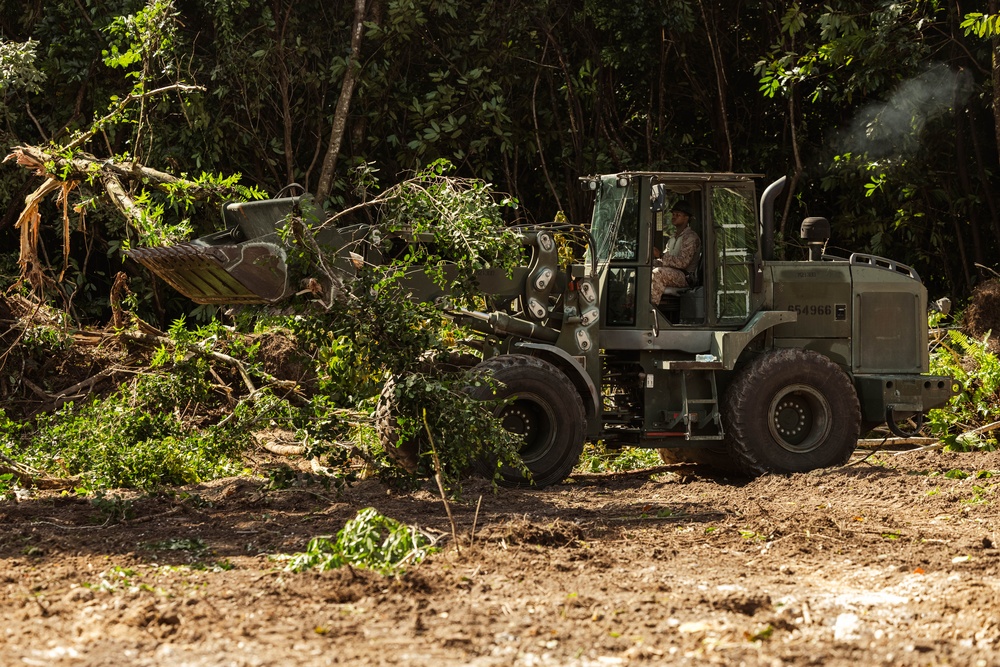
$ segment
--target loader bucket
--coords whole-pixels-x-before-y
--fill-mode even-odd
[[[276,230],[292,212],[314,220],[315,213],[307,196],[227,204],[222,209],[226,230],[208,235],[190,242],[165,247],[136,249],[128,252],[127,256],[140,263],[187,297],[200,304],[258,304],[275,303],[291,295],[292,291],[289,281],[286,252],[277,236]]]
[[[252,241],[239,244],[215,245],[203,245],[196,243],[186,243],[165,247],[131,250],[127,256],[139,262],[187,297],[200,304],[259,304],[279,301],[289,295],[288,279],[285,250],[273,243]]]

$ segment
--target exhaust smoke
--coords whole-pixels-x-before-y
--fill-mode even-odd
[[[866,154],[870,160],[910,154],[918,148],[923,130],[933,119],[962,107],[971,93],[972,82],[969,73],[939,64],[932,67],[922,74],[899,85],[892,93],[887,101],[870,104],[859,112],[844,131],[835,140],[835,148],[838,153]]]

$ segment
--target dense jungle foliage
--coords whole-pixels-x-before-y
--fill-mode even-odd
[[[466,238],[515,222],[586,221],[588,200],[576,182],[580,175],[620,170],[735,171],[790,177],[790,196],[776,210],[782,252],[798,257],[798,221],[813,214],[831,218],[833,252],[868,251],[913,265],[935,296],[967,297],[1000,249],[1000,31],[997,2],[827,2],[663,0],[512,0],[473,2],[454,0],[0,0],[0,139],[6,148],[40,147],[42,157],[0,167],[0,276],[4,287],[45,296],[54,313],[11,301],[2,316],[27,325],[4,338],[4,365],[48,369],[74,342],[69,325],[128,326],[123,309],[160,329],[107,348],[118,367],[74,378],[78,397],[106,382],[100,402],[72,401],[58,388],[2,380],[5,397],[34,393],[45,409],[0,418],[0,450],[46,470],[81,475],[81,488],[185,482],[239,469],[238,453],[258,425],[290,436],[308,454],[327,454],[335,463],[358,450],[334,446],[359,439],[357,427],[370,414],[385,375],[417,362],[417,350],[448,350],[457,335],[446,327],[407,341],[397,333],[435,320],[431,311],[402,307],[390,289],[374,290],[333,326],[307,318],[257,313],[223,325],[122,257],[123,248],[185,238],[218,228],[221,201],[275,196],[297,183],[331,212],[349,209],[416,173],[484,180],[518,206],[484,200],[481,181],[469,181],[476,215]],[[486,438],[492,425],[462,413],[454,377],[433,388],[407,386],[414,402],[441,401],[412,428]],[[266,364],[263,343],[276,326],[298,347],[300,375],[282,375]],[[27,195],[45,191],[34,226],[38,243],[19,224]],[[111,165],[131,165],[108,177],[97,172]],[[359,206],[352,219],[368,220],[373,209]],[[456,477],[468,456],[442,472]],[[128,275],[128,289],[113,283],[120,271]],[[121,367],[147,364],[135,378]],[[964,339],[952,347],[969,350],[978,342]],[[17,443],[34,443],[29,457]]]
[[[132,105],[81,146],[95,155],[127,157],[175,174],[242,174],[244,183],[272,196],[291,182],[327,191],[333,209],[357,201],[347,174],[360,163],[373,163],[387,182],[443,156],[458,166],[460,175],[483,178],[521,202],[518,214],[531,221],[549,221],[561,210],[573,222],[586,218],[586,200],[575,184],[579,175],[623,169],[728,170],[794,177],[794,194],[779,223],[792,244],[802,216],[823,214],[832,220],[835,246],[886,255],[915,266],[937,295],[966,296],[977,279],[976,263],[991,265],[1000,243],[997,137],[1000,133],[996,14],[973,2],[828,2],[661,0],[463,2],[459,0],[231,0],[200,2],[185,0],[4,0],[0,5],[3,144],[66,144],[139,85],[146,91],[180,82],[199,89],[171,91]],[[121,221],[96,210],[79,236],[69,280],[99,282],[120,268]],[[15,251],[18,204],[39,182],[10,164],[0,173],[0,194],[9,204],[0,222],[4,248]],[[349,71],[356,78],[334,171],[320,184],[343,80]],[[98,314],[103,287],[74,300],[81,314]],[[360,7],[364,27],[352,62],[352,27]],[[169,210],[162,221],[177,225],[187,216]],[[211,210],[195,225],[214,224]]]

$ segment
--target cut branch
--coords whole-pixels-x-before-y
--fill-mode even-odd
[[[37,254],[37,247],[41,217],[38,208],[42,198],[61,187],[57,179],[50,177],[25,199],[25,206],[14,228],[20,229],[20,252],[19,263],[22,275],[29,278],[33,284],[40,284],[42,276]]]
[[[131,197],[130,197],[117,177],[111,174],[103,174],[101,179],[104,185],[106,191],[115,207],[124,215],[128,222],[130,228],[135,229],[135,225],[133,223],[142,219],[144,214],[141,208],[136,205]]]
[[[40,489],[66,489],[79,485],[79,477],[56,478],[0,454],[0,474],[11,474],[18,480],[18,484],[24,487],[36,487]]]
[[[16,146],[3,161],[14,160],[21,166],[46,179],[41,186],[28,196],[16,226],[21,232],[20,259],[21,276],[37,289],[49,282],[38,256],[39,229],[41,222],[39,204],[50,193],[60,189],[63,215],[64,264],[68,265],[69,249],[69,191],[79,182],[101,185],[113,204],[125,217],[128,228],[139,235],[146,217],[145,211],[134,200],[123,183],[133,183],[173,195],[181,192],[188,201],[223,201],[237,194],[230,188],[205,186],[134,162],[120,163],[110,159],[103,160],[81,151],[61,153],[51,149],[34,146]]]
[[[79,392],[86,390],[90,390],[98,383],[108,377],[120,371],[114,368],[110,368],[101,371],[95,375],[85,380],[65,389],[61,390],[58,395],[54,396],[52,410],[56,410],[67,402],[76,400],[85,396]]]
[[[98,132],[103,130],[105,126],[115,120],[127,106],[136,101],[173,91],[190,92],[207,90],[203,87],[181,84],[175,84],[140,93],[131,93],[120,101],[114,110],[95,122],[90,129],[77,137],[64,148],[71,151],[87,142]]]
[[[162,192],[173,193],[183,187],[186,196],[193,201],[205,201],[225,198],[233,193],[225,188],[210,188],[143,165],[137,162],[119,163],[111,159],[100,159],[91,154],[83,152],[73,153],[71,158],[37,146],[16,146],[4,161],[15,159],[17,164],[55,181],[92,181],[96,176],[103,180],[111,176],[122,181],[141,183]]]

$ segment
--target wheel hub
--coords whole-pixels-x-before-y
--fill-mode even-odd
[[[526,463],[545,455],[554,442],[556,417],[549,406],[534,394],[522,393],[511,403],[506,406],[500,416],[500,421],[504,429],[521,437],[522,443],[518,451],[521,457]]]
[[[808,419],[805,409],[799,400],[784,400],[777,407],[774,419],[775,427],[781,435],[787,439],[797,437],[807,425]]]
[[[522,406],[514,405],[506,410],[503,416],[502,423],[503,428],[509,432],[522,436],[525,441],[530,441],[534,432],[537,430],[534,424],[534,417]]]
[[[768,426],[771,434],[779,446],[788,451],[796,453],[805,453],[821,447],[829,436],[833,420],[831,407],[824,395],[816,389],[808,385],[797,384],[788,386],[779,391],[772,400],[770,405]]]

